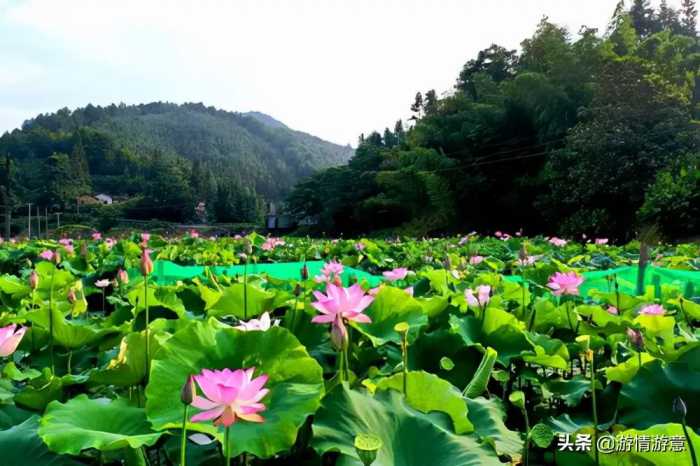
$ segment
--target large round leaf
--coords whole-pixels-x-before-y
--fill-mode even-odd
[[[523,442],[519,433],[515,431],[508,429],[504,422],[506,417],[504,404],[500,399],[496,398],[487,399],[482,397],[477,398],[467,399],[469,411],[469,418],[475,428],[475,432],[482,441],[492,446],[498,455],[507,454],[514,458],[518,456],[522,453]]]
[[[372,319],[372,323],[354,325],[357,329],[371,340],[374,346],[379,346],[391,341],[398,344],[401,338],[394,328],[397,323],[405,322],[409,324],[409,330],[408,337],[410,342],[415,339],[420,329],[428,323],[428,317],[420,303],[401,289],[387,286],[383,286],[375,298],[371,306],[367,309],[366,314]]]
[[[256,367],[256,374],[264,373],[270,376],[266,386],[271,391],[262,401],[268,408],[262,415],[266,420],[262,423],[237,422],[230,427],[231,448],[234,456],[246,451],[260,457],[268,457],[288,449],[294,444],[298,430],[308,416],[316,411],[323,393],[322,369],[293,335],[285,329],[276,326],[265,332],[259,331],[243,332],[211,319],[205,322],[196,322],[177,332],[165,342],[154,358],[147,390],[147,410],[149,419],[156,429],[177,428],[181,427],[182,407],[180,400],[180,389],[189,375],[198,373],[203,369],[232,369]],[[212,434],[222,441],[224,432],[210,422],[188,423],[188,429]]]
[[[373,466],[442,466],[501,465],[496,455],[488,446],[480,444],[474,436],[454,435],[446,416],[435,414],[423,414],[409,407],[404,401],[402,395],[393,390],[381,391],[374,397],[349,389],[346,384],[337,387],[324,398],[322,407],[315,417],[313,427],[314,437],[312,441],[313,447],[321,454],[332,451],[340,452],[339,466],[357,466],[361,465],[354,447],[355,436],[359,434],[373,434],[383,441]]]
[[[42,440],[37,434],[37,429],[39,425],[39,416],[32,416],[21,423],[5,430],[0,431],[0,450],[2,454],[0,462],[4,466],[26,466],[30,464],[33,466],[79,466],[82,464],[74,460],[70,457],[56,454],[50,451]]]
[[[472,432],[474,428],[467,416],[467,403],[461,392],[451,384],[435,375],[422,371],[410,371],[406,381],[407,396],[406,401],[410,406],[422,412],[440,411],[449,415],[453,422],[455,432],[459,434]],[[377,390],[391,389],[402,392],[404,374],[397,374],[381,380],[377,384]]]
[[[47,410],[40,423],[39,435],[52,451],[64,454],[78,454],[82,451],[91,448],[103,451],[111,451],[129,447],[136,448],[146,445],[153,445],[163,433],[152,432],[143,408],[131,406],[127,400],[90,399],[85,395],[80,395],[64,404],[55,401],[48,405]]]
[[[655,424],[659,424],[679,421],[678,415],[673,412],[673,400],[679,396],[686,402],[688,410],[688,424],[696,428],[700,426],[700,347],[687,352],[675,362],[665,364],[659,360],[655,360],[644,365],[630,381],[622,387],[619,397],[618,407],[621,423],[634,428],[647,428]]]

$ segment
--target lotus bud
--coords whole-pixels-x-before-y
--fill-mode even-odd
[[[377,436],[370,434],[357,434],[354,440],[354,446],[357,454],[364,466],[370,466],[376,460],[377,454],[383,445],[382,440]]]
[[[443,267],[447,270],[451,270],[452,268],[452,264],[450,259],[449,256],[443,261]]]
[[[676,397],[673,402],[673,411],[681,415],[681,418],[685,418],[687,414],[687,407],[685,403],[681,397]]]
[[[117,278],[118,282],[124,285],[128,284],[129,280],[129,277],[127,272],[123,269],[119,269],[117,273]]]
[[[250,241],[251,240],[246,239],[244,245],[244,252],[248,255],[252,255],[253,251],[252,244]]]
[[[150,257],[150,249],[143,249],[140,265],[142,275],[145,277],[149,275],[153,272],[153,263]]]
[[[301,269],[301,279],[305,281],[306,280],[308,280],[309,276],[309,272],[308,268],[306,264],[305,263]]]
[[[83,241],[81,244],[80,253],[82,257],[87,257],[88,255],[88,247],[87,242]]]
[[[195,384],[193,376],[189,375],[187,379],[181,390],[181,397],[180,395],[181,402],[185,405],[191,405],[193,401],[195,394]]]
[[[29,285],[32,290],[36,290],[39,284],[39,276],[35,270],[32,270],[29,277]]]
[[[294,289],[294,294],[297,298],[298,297],[301,295],[302,291],[301,285],[297,284]]]
[[[61,257],[59,252],[57,251],[55,251],[52,258],[54,264],[59,265],[61,262]]]
[[[240,253],[238,256],[240,260],[241,263],[246,264],[248,261],[248,255],[244,253]]]
[[[633,329],[628,327],[627,331],[627,335],[631,344],[633,345],[638,352],[642,352],[644,345],[644,339],[642,333],[638,330]]]
[[[334,347],[338,351],[342,351],[346,349],[349,342],[349,336],[345,325],[341,317],[337,317],[335,321],[333,322],[331,330],[331,341]]]
[[[520,248],[518,254],[521,263],[525,263],[527,261],[528,257],[527,250],[525,244],[523,243]]]
[[[76,302],[77,298],[74,289],[69,289],[68,293],[67,294],[67,299],[70,304],[74,304]]]

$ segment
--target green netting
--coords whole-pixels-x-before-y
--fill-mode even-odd
[[[242,265],[228,266],[181,266],[170,261],[158,260],[154,262],[154,271],[151,279],[161,285],[174,283],[179,280],[185,280],[206,275],[208,270],[216,276],[226,275],[231,276],[243,275],[246,266]],[[247,265],[247,274],[252,275],[268,275],[274,278],[287,280],[292,278],[298,281],[304,262],[288,262],[286,263],[267,263],[261,264],[251,263]],[[372,286],[376,286],[382,281],[382,277],[372,275],[360,270],[345,266],[342,278],[346,286],[354,277],[361,281],[365,280]],[[310,276],[319,275],[324,265],[323,261],[306,261]],[[137,273],[135,270],[129,273]]]
[[[580,288],[581,295],[585,297],[594,289],[605,292],[614,291],[614,281],[617,281],[620,292],[631,295],[642,294],[652,288],[656,296],[660,295],[662,289],[675,288],[689,298],[700,294],[700,272],[660,268],[648,265],[644,274],[643,283],[638,284],[638,266],[628,266],[598,271],[584,272],[585,281]],[[206,275],[207,270],[216,275],[236,276],[244,273],[245,265],[225,266],[181,266],[169,261],[159,260],[154,262],[154,272],[151,278],[157,283],[163,285]],[[286,280],[300,278],[300,271],[305,262],[289,262],[281,263],[247,264],[248,275],[268,275],[274,278]],[[382,277],[373,275],[364,271],[345,266],[342,277],[346,285],[356,278],[360,281],[366,280],[369,285],[376,286],[382,282]],[[325,263],[321,261],[306,261],[310,276],[319,275]],[[523,277],[516,275],[503,277],[507,280],[520,283]],[[638,292],[638,285],[641,285],[642,293]],[[139,273],[135,269],[129,273]]]
[[[594,289],[605,292],[614,291],[614,282],[617,282],[620,292],[631,295],[643,294],[652,287],[655,296],[659,296],[662,289],[675,288],[689,298],[696,296],[700,291],[700,272],[662,268],[649,265],[646,269],[642,280],[639,284],[639,270],[637,266],[628,266],[598,271],[585,272],[581,274],[586,278],[579,289],[582,296],[587,296],[590,291]],[[504,277],[507,281],[522,282],[522,277],[515,275]]]

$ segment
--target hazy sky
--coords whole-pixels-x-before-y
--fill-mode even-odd
[[[463,64],[493,42],[516,49],[523,38],[530,36],[543,15],[575,32],[583,25],[604,29],[618,0],[278,0],[180,1],[0,0],[0,133],[12,129],[38,113],[93,104],[141,103],[153,101],[200,102],[233,111],[257,110],[270,114],[288,125],[338,143],[355,145],[359,133],[382,128],[410,115],[409,107],[416,92],[434,88],[440,93],[451,88]],[[670,0],[669,4],[677,7],[681,0]]]

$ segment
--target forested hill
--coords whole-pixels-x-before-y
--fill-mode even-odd
[[[466,56],[463,68],[455,71],[455,87],[444,93],[422,89],[409,104],[414,117],[362,137],[355,156],[347,166],[331,168],[297,185],[289,199],[290,209],[301,217],[316,216],[319,231],[354,233],[388,230],[420,235],[439,232],[524,230],[525,234],[599,235],[622,239],[635,235],[635,231],[656,224],[669,237],[690,237],[700,232],[700,45],[697,30],[698,11],[694,0],[682,0],[680,9],[671,8],[665,0],[655,9],[648,0],[619,1],[606,30],[585,28],[572,32],[544,18],[517,51],[495,43],[472,58]]]
[[[258,112],[236,113],[190,103],[181,105],[157,102],[139,105],[88,106],[74,110],[62,109],[52,114],[42,114],[24,123],[22,129],[7,133],[0,138],[0,157],[9,156],[12,162],[13,195],[15,203],[26,202],[57,206],[73,203],[79,195],[101,192],[141,199],[142,208],[152,206],[151,217],[185,220],[198,202],[206,202],[210,219],[226,221],[252,220],[259,212],[264,200],[278,200],[285,196],[297,180],[317,170],[346,163],[353,153],[352,147],[337,145],[299,131],[295,131],[270,116]]]

